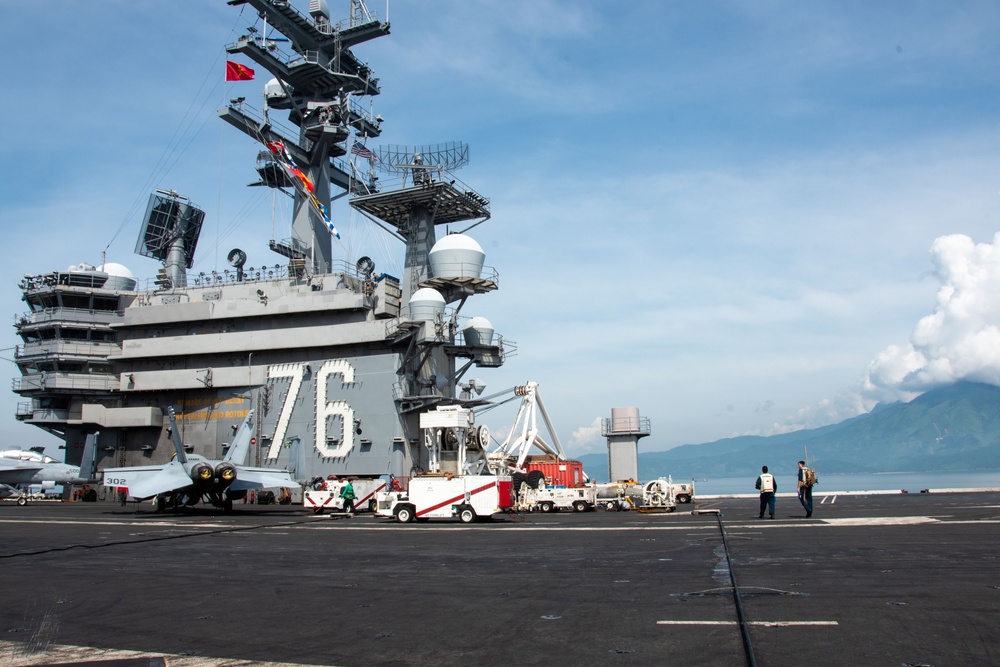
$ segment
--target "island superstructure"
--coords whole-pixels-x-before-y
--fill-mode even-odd
[[[381,135],[383,122],[367,102],[381,91],[373,71],[353,54],[353,47],[389,34],[389,25],[370,13],[361,0],[350,1],[350,19],[334,24],[324,1],[313,0],[306,15],[282,0],[230,0],[229,5],[247,5],[258,13],[259,23],[225,49],[270,72],[260,111],[239,97],[219,111],[220,118],[260,143],[257,184],[290,194],[294,215],[290,238],[268,240],[278,264],[246,268],[246,252],[236,247],[228,255],[232,270],[205,274],[190,271],[204,215],[185,195],[164,189],[152,193],[135,252],[162,262],[154,287],[142,290],[131,271],[121,264],[85,265],[25,278],[20,285],[30,311],[15,320],[18,336],[16,392],[23,397],[16,416],[64,439],[67,461],[79,460],[87,434],[98,433],[98,468],[163,462],[173,450],[164,415],[174,405],[183,442],[205,457],[221,458],[247,411],[258,411],[252,450],[255,465],[289,466],[301,480],[330,475],[407,475],[427,468],[427,452],[421,444],[419,414],[443,406],[483,406],[481,382],[465,378],[472,368],[498,368],[512,349],[484,317],[463,313],[470,297],[498,289],[497,273],[485,265],[481,247],[465,232],[490,218],[489,200],[458,180],[453,172],[468,161],[468,146],[459,142],[414,147],[369,145]],[[404,249],[403,276],[378,273],[369,257],[335,257],[336,219],[331,217],[331,201],[345,194],[354,209],[395,236]],[[274,119],[284,113],[298,135],[285,134]],[[488,443],[469,442],[450,446],[485,447]],[[441,235],[442,224],[462,232]],[[344,156],[360,157],[361,169]]]

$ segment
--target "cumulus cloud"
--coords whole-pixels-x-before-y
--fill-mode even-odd
[[[602,435],[602,417],[595,417],[593,421],[588,425],[577,428],[573,431],[568,443],[566,445],[567,453],[576,456],[588,453],[598,453],[606,450],[606,441]]]
[[[869,363],[864,377],[856,386],[839,392],[836,396],[802,408],[788,418],[746,434],[771,435],[815,428],[842,421],[870,411],[879,402],[908,401],[933,388],[965,380],[1000,385],[1000,232],[988,243],[976,243],[967,235],[955,234],[938,237],[930,247],[934,273],[940,282],[934,311],[917,321],[908,343],[888,345]],[[766,412],[761,405],[756,412]]]
[[[908,400],[934,387],[964,380],[1000,385],[1000,232],[988,243],[976,243],[964,234],[953,234],[937,238],[930,249],[936,273],[941,283],[934,312],[922,318],[917,324],[907,344],[890,346],[878,354],[868,367],[861,391],[864,396],[875,401]]]

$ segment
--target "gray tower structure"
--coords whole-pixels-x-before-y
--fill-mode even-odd
[[[381,118],[374,118],[355,98],[380,94],[379,82],[371,70],[350,51],[352,46],[389,34],[389,24],[380,22],[364,12],[361,0],[352,0],[351,26],[331,25],[325,1],[315,2],[311,21],[288,3],[275,0],[241,0],[258,11],[266,25],[284,34],[294,54],[285,54],[278,48],[278,41],[256,30],[226,47],[227,52],[243,54],[266,69],[274,77],[264,87],[264,113],[255,113],[240,97],[218,112],[221,118],[265,146],[258,170],[263,178],[259,185],[294,188],[294,209],[291,240],[271,242],[271,250],[289,258],[291,267],[313,274],[330,273],[333,262],[330,220],[331,185],[352,193],[368,192],[370,187],[351,173],[350,165],[334,159],[348,154],[344,143],[352,132],[364,139],[381,135]],[[284,136],[268,119],[272,109],[289,110],[288,120],[299,129],[299,137]]]
[[[612,418],[602,420],[602,435],[608,439],[609,469],[609,482],[630,480],[638,481],[638,439],[650,435],[649,419],[640,415],[637,407],[612,408]]]
[[[470,296],[491,292],[498,287],[496,273],[471,260],[471,255],[482,254],[458,247],[446,251],[453,259],[435,263],[433,255],[438,247],[436,226],[467,223],[460,235],[490,218],[489,200],[455,177],[453,171],[468,163],[468,146],[461,142],[450,142],[431,146],[388,146],[379,148],[378,167],[395,178],[391,188],[352,198],[349,205],[382,223],[406,244],[401,290],[403,303],[409,304],[408,316],[389,336],[403,357],[398,372],[401,382],[397,389],[397,400],[402,413],[416,413],[442,403],[453,403],[457,379],[473,364],[479,367],[497,367],[503,364],[503,344],[455,344],[458,312]],[[452,306],[455,310],[450,318],[444,315],[445,306]],[[455,363],[458,357],[469,359],[460,369]],[[464,401],[465,406],[479,403]],[[440,239],[445,243],[452,235]]]

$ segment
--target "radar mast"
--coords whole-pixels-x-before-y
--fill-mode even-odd
[[[379,83],[370,68],[353,54],[350,47],[389,33],[389,23],[379,21],[360,0],[352,0],[349,21],[332,24],[326,0],[312,0],[308,17],[283,0],[229,0],[232,5],[247,4],[254,8],[263,22],[263,30],[252,27],[234,43],[226,46],[227,53],[244,55],[267,70],[274,77],[264,86],[264,108],[258,112],[239,97],[218,112],[221,118],[265,146],[264,163],[270,156],[272,178],[264,177],[258,185],[292,189],[294,204],[291,239],[271,242],[271,249],[287,258],[295,273],[316,274],[329,272],[332,267],[332,238],[337,232],[330,218],[330,202],[338,197],[331,194],[331,186],[347,192],[369,190],[352,175],[350,166],[339,158],[349,153],[345,144],[352,135],[363,138],[376,137],[381,134],[381,121],[358,103],[357,98],[380,94]],[[271,110],[288,110],[288,121],[298,129],[298,136],[290,136],[269,120]],[[285,35],[280,41],[293,51],[286,54],[274,33]],[[288,178],[272,177],[278,167]]]

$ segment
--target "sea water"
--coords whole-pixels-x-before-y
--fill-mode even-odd
[[[928,489],[1000,489],[1000,471],[946,472],[937,473],[923,472],[872,473],[864,474],[825,474],[819,469],[818,474],[819,482],[813,494],[840,492],[863,491],[903,492],[915,493]],[[759,492],[754,488],[756,477],[735,478],[698,478],[694,480],[696,496],[740,494],[755,494]],[[773,471],[778,485],[778,493],[795,493],[797,486],[797,468],[793,468],[788,474]],[[686,479],[674,479],[675,482],[686,482]]]

